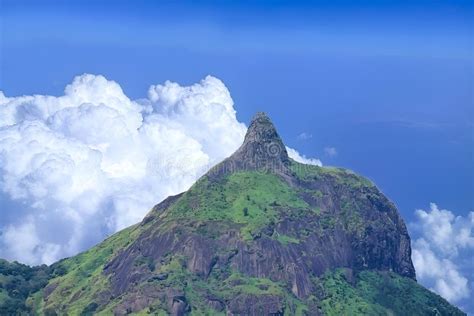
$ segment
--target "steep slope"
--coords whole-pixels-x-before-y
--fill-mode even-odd
[[[215,167],[193,185],[187,192],[168,198],[153,208],[141,223],[118,233],[85,253],[57,263],[54,268],[65,271],[62,275],[53,277],[45,288],[30,297],[28,305],[39,313],[51,315],[131,314],[254,315],[338,315],[342,314],[459,315],[464,314],[441,298],[418,285],[411,259],[410,240],[405,226],[395,207],[370,181],[344,169],[304,165],[291,160],[273,125],[265,114],[259,113],[252,121],[243,144],[233,155]]]

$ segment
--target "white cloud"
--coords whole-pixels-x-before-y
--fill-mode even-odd
[[[472,212],[465,218],[460,216],[456,216],[450,211],[438,208],[436,204],[430,203],[430,211],[416,210],[416,215],[418,219],[417,227],[423,231],[424,238],[428,240],[429,243],[433,245],[441,252],[445,255],[456,255],[458,251],[467,248],[474,248],[474,236],[473,232],[474,228],[474,212]]]
[[[300,154],[295,150],[291,148],[287,147],[286,148],[289,156],[296,161],[301,163],[313,165],[322,166],[322,162],[318,159],[312,158],[308,158],[304,155]]]
[[[229,91],[219,79],[209,76],[197,84],[185,86],[170,82],[151,86],[146,99],[130,100],[117,83],[100,76],[86,74],[77,77],[65,89],[64,95],[59,97],[37,95],[8,98],[0,91],[0,189],[9,200],[0,202],[2,215],[15,213],[17,216],[3,216],[0,225],[0,257],[19,260],[30,264],[50,263],[61,257],[72,255],[101,240],[104,236],[139,221],[152,206],[167,196],[185,190],[200,176],[215,164],[231,154],[242,143],[246,128],[243,123],[238,122]],[[320,160],[306,158],[289,148],[290,155],[298,161],[320,165]]]
[[[297,138],[300,140],[307,140],[312,138],[313,136],[312,134],[305,132],[301,132],[303,133],[299,134]]]
[[[470,212],[466,217],[458,216],[447,210],[439,209],[436,204],[432,203],[429,211],[421,210],[416,211],[416,221],[409,226],[418,237],[413,241],[412,257],[419,281],[451,302],[460,302],[469,298],[471,291],[470,287],[473,280],[468,280],[474,269],[472,261],[474,257],[474,212]]]
[[[60,249],[59,245],[57,245],[45,242],[43,243],[39,240],[33,218],[29,215],[23,223],[15,227],[8,227],[5,231],[2,237],[6,244],[17,244],[17,246],[11,249],[16,259],[21,262],[34,262],[38,260],[49,265],[55,261]]]
[[[412,256],[419,281],[427,285],[432,290],[436,292],[451,302],[456,302],[464,298],[469,297],[470,292],[467,278],[462,275],[455,263],[451,260],[440,256],[435,253],[427,242],[422,238],[415,240],[413,247],[413,252]]]
[[[335,147],[325,147],[324,150],[325,155],[330,157],[334,157],[338,155],[338,153]]]

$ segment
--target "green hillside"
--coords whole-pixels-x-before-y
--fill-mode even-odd
[[[0,261],[0,314],[51,315],[441,315],[466,315],[445,300],[416,283],[411,256],[410,240],[406,227],[395,206],[368,180],[345,169],[304,165],[290,159],[274,127],[265,115],[259,114],[251,124],[243,145],[239,150],[201,178],[186,192],[166,199],[152,209],[142,222],[117,233],[84,253],[61,261],[49,267],[30,267]]]

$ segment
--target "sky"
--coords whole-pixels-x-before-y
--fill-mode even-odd
[[[237,148],[255,111],[267,111],[293,156],[309,163],[347,167],[371,179],[397,206],[411,233],[414,262],[420,282],[474,315],[474,306],[468,304],[474,293],[474,187],[473,4],[468,1],[265,1],[219,2],[204,1],[180,2],[130,1],[0,1],[0,256],[32,264],[49,263],[85,249],[117,230],[139,221],[149,208],[164,197],[186,189],[199,175]]]

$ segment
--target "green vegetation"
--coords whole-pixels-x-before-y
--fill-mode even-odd
[[[275,282],[266,278],[257,278],[246,276],[235,271],[228,271],[223,279],[221,273],[213,273],[207,280],[187,278],[193,282],[188,282],[186,286],[186,296],[189,300],[192,307],[191,315],[220,315],[214,310],[210,309],[208,305],[204,304],[203,297],[211,296],[217,298],[223,302],[239,296],[243,297],[248,296],[254,296],[261,297],[261,304],[264,304],[265,296],[278,297],[281,303],[290,314],[301,315],[303,310],[307,310],[306,305],[294,296],[282,282]],[[226,315],[223,311],[222,315]]]
[[[291,160],[290,168],[294,173],[297,177],[303,180],[323,180],[329,177],[334,179],[338,183],[346,186],[351,188],[372,187],[375,185],[369,180],[347,169],[342,168],[330,167],[322,167],[314,165],[310,165],[299,163],[293,160]],[[314,194],[319,194],[317,190]]]
[[[347,189],[341,194],[337,196],[328,196],[332,201],[336,200],[340,204],[336,205],[339,212],[338,216],[321,212],[320,208],[315,209],[315,213],[319,216],[318,219],[323,229],[334,229],[339,223],[345,229],[359,235],[363,233],[365,224],[360,214],[362,210],[358,202],[369,198],[374,201],[381,198],[373,183],[367,179],[347,169],[330,167],[321,167],[313,165],[305,165],[292,160],[290,166],[290,168],[298,178],[304,181],[318,181],[325,185],[330,185],[340,186]],[[327,194],[320,190],[306,190],[305,193],[309,193],[319,203],[324,204],[324,198]]]
[[[383,315],[387,314],[383,307],[373,304],[358,293],[357,289],[347,282],[342,271],[336,271],[338,272],[328,274],[322,279],[323,286],[326,293],[326,298],[321,301],[321,306],[326,315],[330,316],[349,315]]]
[[[116,234],[89,250],[74,257],[63,260],[50,267],[45,266],[32,268],[15,263],[0,262],[0,314],[81,315],[111,315],[117,307],[123,311],[145,293],[153,298],[138,315],[166,315],[169,311],[168,292],[181,294],[191,309],[191,315],[225,315],[225,310],[219,312],[212,308],[238,298],[245,308],[245,302],[258,302],[262,304],[281,304],[286,314],[299,315],[317,308],[327,315],[464,315],[439,296],[425,289],[412,280],[387,272],[364,271],[354,275],[343,269],[330,272],[318,278],[311,274],[315,292],[305,298],[298,298],[293,294],[294,286],[291,279],[279,282],[269,278],[258,278],[241,273],[231,264],[216,264],[205,277],[190,272],[187,268],[188,258],[178,252],[168,253],[157,260],[134,252],[131,271],[141,273],[144,277],[132,284],[132,289],[115,298],[111,293],[109,277],[103,273],[106,264],[120,251],[126,249],[142,233],[146,231],[145,239],[172,227],[175,239],[191,231],[215,240],[228,228],[238,229],[243,240],[253,244],[253,240],[266,235],[282,244],[285,251],[304,247],[307,236],[324,234],[337,227],[356,234],[364,233],[363,211],[375,201],[385,204],[371,182],[344,169],[309,166],[292,162],[291,169],[300,180],[312,182],[308,186],[294,187],[272,173],[236,172],[216,181],[204,176],[162,213],[144,226],[135,225]],[[235,245],[230,248],[221,248],[213,255],[226,258],[237,253]],[[302,251],[304,258],[314,255]],[[281,263],[278,270],[288,272]]]
[[[351,199],[346,198],[344,195],[341,199],[341,218],[344,219],[344,228],[350,231],[360,235],[364,233],[365,224],[360,214],[360,209],[358,205]]]
[[[167,276],[163,279],[148,281],[155,282],[161,288],[183,289],[186,298],[191,307],[191,315],[225,315],[225,312],[218,312],[212,309],[206,302],[206,297],[212,297],[222,302],[237,297],[253,296],[262,297],[262,302],[266,296],[278,297],[287,312],[293,315],[302,315],[311,308],[318,306],[325,315],[465,315],[437,295],[425,289],[414,281],[389,272],[364,271],[352,276],[347,270],[341,269],[331,272],[314,281],[315,287],[323,289],[322,297],[317,298],[313,294],[305,301],[297,299],[289,290],[287,285],[283,283],[264,278],[249,277],[235,271],[215,271],[206,279],[200,278],[190,273],[185,267],[183,257],[179,256],[168,257],[168,263],[164,264],[157,273]],[[135,315],[166,315],[166,303],[157,299],[155,303]],[[116,301],[104,310],[98,311],[98,315],[107,315],[112,313],[114,306],[120,301]],[[85,311],[94,311],[97,307],[93,301],[84,307],[81,314],[86,315]]]
[[[279,283],[274,282],[269,279],[263,278],[258,278],[248,277],[239,273],[233,273],[223,284],[222,292],[224,298],[229,298],[239,294],[244,294],[263,295],[267,294],[281,296],[285,296],[285,290],[283,285]]]
[[[251,240],[260,232],[261,228],[277,221],[280,210],[290,209],[299,209],[311,212],[309,205],[299,197],[297,192],[293,190],[276,175],[268,173],[237,172],[218,182],[211,182],[205,177],[199,180],[170,210],[171,220],[182,219],[188,219],[206,221],[227,221],[241,226],[241,232],[244,240]]]
[[[411,279],[402,277],[394,273],[386,272],[364,271],[353,277],[354,280],[349,281],[343,269],[339,269],[334,272],[326,274],[320,281],[324,287],[325,295],[324,299],[320,302],[323,312],[327,315],[465,315],[460,311],[451,305],[445,300],[436,294],[429,291]]]
[[[167,200],[149,214],[143,222],[119,232],[93,248],[74,257],[63,260],[51,266],[31,267],[0,260],[0,315],[111,315],[115,314],[168,315],[171,311],[193,315],[266,314],[305,315],[311,312],[326,315],[464,315],[439,296],[425,289],[412,280],[387,271],[360,271],[365,265],[400,272],[408,264],[409,268],[405,275],[414,276],[408,252],[409,242],[404,233],[399,231],[399,219],[395,208],[375,187],[370,181],[348,170],[300,164],[290,159],[289,169],[279,167],[276,172],[244,171],[230,173],[217,167],[198,181],[185,193]],[[250,138],[229,162],[255,157],[267,166],[276,162],[275,166],[286,165],[286,158],[280,150],[275,157],[266,145],[283,145],[271,123],[263,113],[250,128]],[[343,266],[355,269],[334,269]]]
[[[32,267],[22,264],[16,262],[10,263],[4,260],[0,259],[0,315],[27,315],[32,312],[30,307],[25,303],[28,296],[44,287],[47,283],[51,275],[57,272],[53,269],[45,265],[34,267]]]
[[[217,268],[205,279],[197,276],[189,272],[185,266],[185,258],[178,255],[169,255],[164,260],[165,262],[155,273],[161,277],[153,278],[138,287],[155,286],[161,290],[166,289],[174,289],[178,291],[182,290],[187,302],[191,307],[191,311],[190,315],[225,315],[225,311],[220,313],[210,307],[207,303],[207,298],[211,297],[218,301],[223,302],[239,296],[255,296],[263,298],[267,296],[278,296],[286,310],[292,310],[297,315],[303,315],[302,311],[307,309],[306,305],[292,294],[283,283],[264,278],[258,278],[246,276],[233,270],[229,267]],[[135,315],[167,315],[167,302],[157,299],[151,306],[146,308]],[[99,311],[99,315],[107,315],[112,313],[114,308],[119,302],[127,299],[127,295],[119,298],[104,310]]]
[[[278,234],[276,238],[279,242],[285,245],[287,245],[291,243],[298,244],[301,242],[297,239],[293,237],[285,235]]]
[[[90,314],[91,309],[98,308],[94,304],[93,298],[96,294],[105,290],[108,288],[108,281],[102,272],[105,264],[110,258],[120,250],[125,248],[131,243],[138,232],[137,225],[135,225],[119,232],[93,248],[74,257],[62,260],[52,266],[53,268],[63,272],[63,275],[53,276],[49,283],[55,290],[49,295],[46,305],[43,300],[40,305],[35,307],[37,312],[46,314],[53,311],[67,310],[69,314]]]
[[[324,195],[321,191],[317,190],[315,192],[314,190],[313,196],[318,199],[321,199]]]

